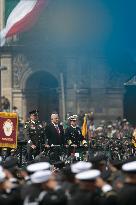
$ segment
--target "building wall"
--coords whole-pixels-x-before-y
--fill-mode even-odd
[[[111,79],[110,71],[110,67],[107,62],[106,56],[102,55],[92,56],[90,53],[90,56],[82,55],[75,53],[75,55],[66,55],[60,56],[53,58],[48,57],[48,61],[46,61],[46,64],[38,60],[33,58],[33,55],[31,60],[27,57],[27,53],[25,54],[20,52],[20,53],[14,55],[8,54],[4,54],[2,59],[2,63],[7,66],[8,70],[2,72],[2,95],[6,96],[10,100],[11,108],[12,110],[12,106],[17,106],[20,112],[20,116],[24,118],[27,116],[28,111],[27,104],[28,106],[27,98],[25,94],[26,85],[27,79],[36,72],[44,71],[49,73],[58,81],[57,94],[59,97],[59,112],[62,117],[62,99],[61,90],[60,73],[63,72],[64,82],[65,97],[66,109],[66,113],[70,112],[73,113],[79,113],[81,109],[85,112],[93,111],[97,119],[114,119],[119,116],[123,116],[123,99],[124,91],[122,86],[116,86],[116,84],[109,88],[109,79]],[[123,86],[123,80],[125,83],[125,80],[121,79]],[[33,88],[29,93],[33,92]],[[126,80],[128,77],[126,75]]]
[[[120,68],[125,66],[129,70],[133,63],[124,64],[126,59],[124,56],[120,58],[123,63],[122,66],[115,57],[115,63],[110,64],[108,55],[101,51],[102,45],[106,45],[106,39],[109,43],[109,38],[107,37],[111,32],[108,21],[105,26],[105,19],[112,20],[106,16],[102,5],[94,5],[87,8],[85,4],[84,10],[81,4],[78,8],[76,3],[73,4],[74,0],[65,2],[60,0],[57,1],[52,1],[43,13],[34,27],[28,32],[21,34],[18,42],[12,42],[11,46],[8,47],[8,51],[4,53],[2,61],[8,68],[8,70],[2,72],[2,94],[9,98],[11,106],[11,110],[14,105],[18,107],[21,117],[26,118],[28,111],[28,99],[25,94],[26,84],[27,80],[37,71],[44,71],[49,73],[58,81],[57,94],[59,98],[59,112],[62,117],[62,98],[60,78],[60,73],[63,73],[64,81],[66,112],[77,113],[81,110],[85,112],[94,111],[95,115],[97,119],[114,119],[119,116],[123,116],[123,94],[124,96],[123,84],[129,77],[131,72],[127,73],[120,72]],[[90,28],[90,23],[97,13],[100,13],[99,18],[94,18],[99,22],[95,22],[96,28],[92,25]],[[84,18],[82,18],[81,7],[84,12]],[[0,0],[1,7],[4,0]],[[94,9],[96,9],[96,12],[89,12]],[[96,31],[99,35],[94,35]],[[80,22],[82,26],[78,27]],[[84,24],[85,21],[88,24]]]

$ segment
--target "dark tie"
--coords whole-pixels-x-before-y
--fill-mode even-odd
[[[58,134],[60,134],[60,130],[58,126],[55,126],[56,129]]]

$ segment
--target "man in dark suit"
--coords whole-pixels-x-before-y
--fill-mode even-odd
[[[65,142],[64,135],[64,130],[62,125],[60,125],[59,121],[59,117],[57,113],[52,113],[51,116],[51,123],[46,126],[45,130],[47,138],[48,145],[50,146],[50,153],[49,157],[52,164],[53,163],[60,160],[60,157],[62,153],[62,146],[63,146]]]
[[[53,113],[52,115],[51,113],[51,123],[45,127],[47,128],[45,129],[48,142],[48,143],[50,146],[53,145],[64,145],[65,140],[64,137],[64,131],[63,126],[59,124],[59,117],[57,113]]]

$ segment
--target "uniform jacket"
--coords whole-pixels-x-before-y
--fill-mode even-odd
[[[70,126],[66,128],[65,133],[65,138],[68,144],[74,144],[79,146],[83,139],[82,132],[81,134],[81,129],[79,127],[75,127],[75,128],[71,126]]]
[[[45,144],[46,140],[45,128],[44,127],[40,121],[30,121],[32,120],[26,122],[24,127],[25,129],[24,128],[25,132],[25,137],[28,143],[32,145],[33,144],[37,146],[39,146]]]

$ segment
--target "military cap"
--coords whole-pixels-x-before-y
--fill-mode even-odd
[[[31,173],[43,170],[47,170],[50,169],[50,163],[46,162],[39,162],[31,164],[26,167],[26,170]]]
[[[104,165],[106,163],[107,157],[107,156],[102,153],[100,154],[93,157],[92,156],[90,160],[93,165],[94,168],[95,166],[96,170],[100,165]]]
[[[123,122],[127,122],[127,119],[125,118],[121,121]]]
[[[112,128],[112,125],[108,125],[107,128]]]
[[[0,171],[3,171],[3,168],[0,164]]]
[[[40,112],[36,109],[37,110],[33,110],[28,113],[31,115],[38,115],[39,113]]]
[[[2,157],[0,155],[0,164],[2,164]]]
[[[0,183],[4,182],[4,179],[5,181],[6,176],[5,172],[1,169],[0,172]]]
[[[71,121],[76,121],[78,117],[77,115],[72,115],[67,119]]]
[[[6,169],[11,169],[15,168],[18,164],[18,159],[19,158],[10,156],[8,157],[7,157],[5,162],[3,163],[3,167]]]
[[[71,165],[71,172],[76,174],[77,173],[78,173],[91,169],[92,165],[92,163],[90,162],[80,161]]]
[[[102,131],[103,129],[103,127],[98,127],[94,130],[98,131]]]
[[[136,173],[136,161],[132,161],[132,162],[125,163],[122,167],[122,171],[128,173]]]
[[[90,180],[94,180],[100,176],[101,174],[101,172],[100,171],[96,169],[91,169],[93,170],[89,170],[76,174],[75,177],[76,179],[83,180],[83,181],[86,180],[86,181]]]
[[[120,170],[121,169],[123,164],[124,164],[122,160],[114,159],[115,160],[110,160],[110,163],[115,167]]]
[[[56,161],[58,162],[54,162],[53,165],[57,168],[61,169],[65,166],[65,162],[63,161]]]
[[[43,171],[38,171],[32,174],[30,178],[32,183],[42,183],[48,181],[51,176],[51,174],[52,174],[50,170],[41,170]]]

